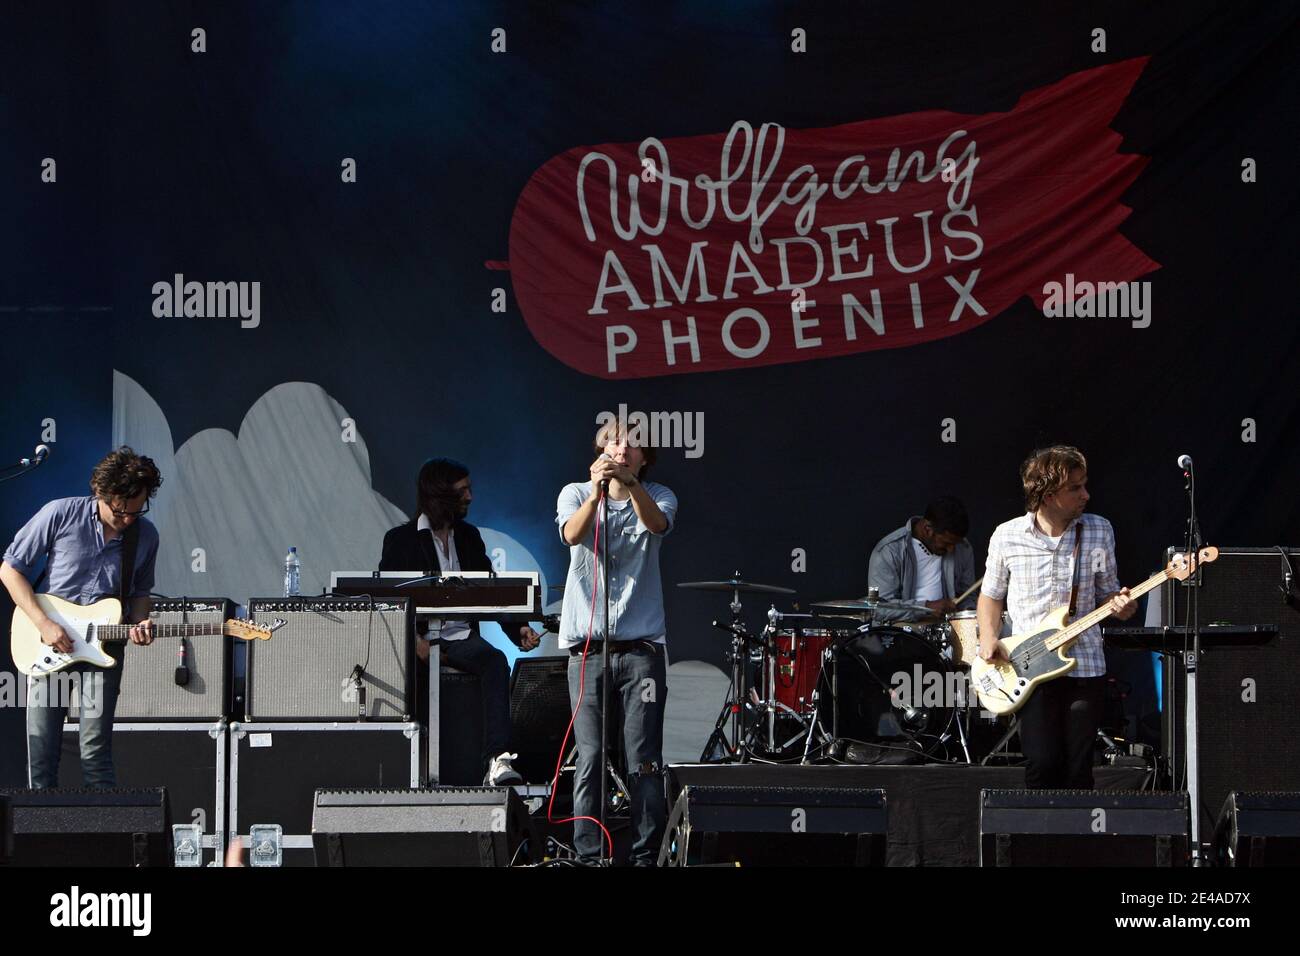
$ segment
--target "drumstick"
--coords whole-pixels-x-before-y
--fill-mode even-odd
[[[972,583],[969,588],[954,600],[954,604],[959,605],[978,589],[982,583],[983,577],[981,576]]]

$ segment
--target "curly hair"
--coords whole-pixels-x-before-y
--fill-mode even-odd
[[[1025,498],[1027,512],[1037,511],[1045,497],[1058,491],[1067,483],[1071,472],[1076,469],[1087,470],[1086,458],[1078,449],[1072,446],[1056,445],[1036,450],[1022,464],[1020,472]]]
[[[149,498],[154,497],[163,480],[155,463],[151,458],[137,454],[133,449],[127,446],[122,446],[107,454],[95,467],[89,481],[90,489],[98,498],[110,500],[129,500],[147,492]]]

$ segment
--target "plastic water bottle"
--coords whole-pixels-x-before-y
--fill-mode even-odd
[[[296,596],[300,595],[300,564],[296,547],[290,547],[285,558],[284,593],[285,597]]]

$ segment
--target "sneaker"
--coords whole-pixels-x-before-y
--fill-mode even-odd
[[[518,754],[502,753],[492,759],[484,781],[486,786],[501,787],[523,784],[523,778],[511,765],[512,759],[517,759]]]

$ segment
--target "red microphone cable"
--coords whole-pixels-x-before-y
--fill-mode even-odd
[[[593,591],[587,637],[583,649],[580,671],[579,693],[558,754],[551,786],[552,791],[548,803],[547,822],[554,825],[588,819],[599,827],[612,857],[613,853],[612,837],[598,819],[586,816],[575,816],[558,820],[553,819],[553,806],[568,741],[585,694],[585,671],[594,629],[594,611],[600,586],[599,563],[599,539],[601,524],[601,505],[607,492],[601,491],[597,503],[593,543]],[[606,799],[604,791],[605,781],[600,780],[601,801]],[[576,773],[575,769],[575,793],[576,789]]]

